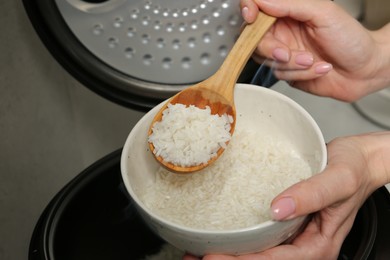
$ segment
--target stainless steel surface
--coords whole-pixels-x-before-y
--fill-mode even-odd
[[[95,4],[80,0],[56,0],[59,10],[69,27],[84,46],[102,61],[126,74],[143,81],[173,85],[183,85],[200,81],[212,75],[219,67],[226,56],[239,32],[242,21],[239,8],[239,2],[234,0],[166,0],[162,1],[142,0],[135,1],[111,0]],[[175,86],[164,86],[168,87],[175,88]]]

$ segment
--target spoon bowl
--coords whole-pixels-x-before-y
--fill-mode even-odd
[[[210,107],[212,116],[217,114],[221,116],[225,114],[233,118],[233,122],[231,123],[230,134],[233,135],[236,119],[236,111],[234,103],[234,88],[238,78],[244,67],[258,44],[264,35],[277,19],[260,12],[253,23],[246,25],[239,37],[221,66],[216,73],[207,79],[199,83],[185,89],[178,93],[166,102],[157,113],[154,118],[149,129],[148,135],[153,134],[153,127],[155,123],[162,120],[163,113],[170,103],[173,105],[179,103],[188,106],[193,105],[201,109]],[[201,170],[217,159],[223,152],[225,148],[220,148],[217,152],[217,156],[212,157],[207,163],[185,167],[174,164],[166,161],[160,156],[155,155],[155,146],[150,141],[149,147],[158,162],[171,171],[179,173],[190,173]]]

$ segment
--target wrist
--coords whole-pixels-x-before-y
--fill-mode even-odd
[[[368,163],[368,172],[372,177],[372,184],[374,190],[386,184],[390,183],[390,144],[390,131],[385,132],[377,132],[363,135],[362,141],[363,139],[366,155],[366,159]]]
[[[375,66],[374,72],[372,75],[372,79],[374,91],[390,86],[390,23],[376,31],[372,31],[371,34],[376,46]]]

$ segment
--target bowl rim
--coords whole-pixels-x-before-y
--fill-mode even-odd
[[[217,230],[212,230],[189,227],[163,218],[152,211],[138,198],[130,184],[127,172],[127,160],[128,162],[127,150],[129,152],[130,140],[134,133],[133,129],[142,124],[142,123],[147,120],[146,113],[136,124],[130,132],[126,140],[122,151],[120,163],[121,173],[122,178],[127,191],[130,195],[131,199],[135,202],[136,206],[146,213],[152,218],[172,228],[196,234],[208,235],[233,234],[245,233],[264,229],[276,225],[294,222],[302,222],[308,216],[300,216],[289,220],[277,221],[271,219],[248,227],[223,230],[215,229]],[[263,91],[268,95],[272,95],[290,104],[308,119],[316,135],[321,140],[320,151],[322,153],[321,164],[318,173],[324,170],[327,163],[327,149],[323,134],[318,125],[309,112],[294,100],[287,96],[274,90],[267,88],[255,85],[243,83],[237,83],[236,87],[250,90]],[[147,114],[155,114],[158,110],[167,100],[165,100],[150,110]]]

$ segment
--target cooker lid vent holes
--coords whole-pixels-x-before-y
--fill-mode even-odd
[[[239,6],[239,1],[231,0],[203,0],[197,1],[191,0],[137,1],[115,0],[55,0],[58,8],[70,29],[84,46],[100,60],[123,73],[143,81],[165,84],[188,84],[200,81],[210,76],[219,68],[233,44],[239,33],[242,22]]]

